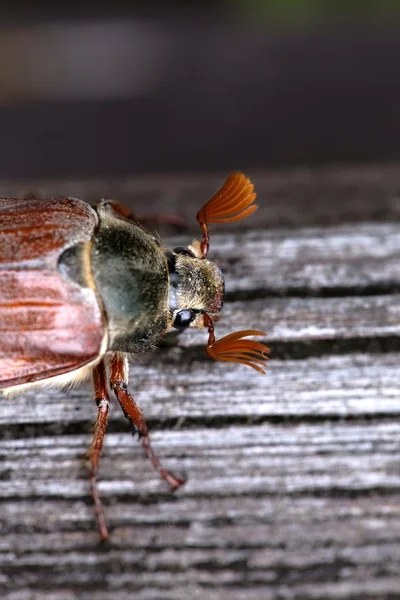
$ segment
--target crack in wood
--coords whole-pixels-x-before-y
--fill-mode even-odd
[[[343,286],[337,285],[314,287],[307,286],[273,288],[262,287],[249,290],[244,289],[240,290],[227,291],[225,295],[225,302],[246,301],[252,301],[257,299],[280,298],[288,297],[299,298],[337,298],[386,295],[400,294],[400,283],[394,280],[375,284],[370,284],[355,286]]]
[[[376,412],[371,413],[339,415],[334,413],[291,415],[287,415],[283,410],[281,414],[263,415],[224,415],[217,418],[213,416],[166,418],[156,419],[152,418],[146,420],[150,430],[153,434],[158,431],[195,431],[203,427],[214,430],[224,429],[233,426],[251,426],[255,427],[267,424],[286,427],[300,424],[347,423],[389,423],[400,418],[400,404],[399,410],[391,412]],[[51,422],[34,424],[28,423],[10,424],[0,429],[0,441],[6,441],[30,438],[31,439],[39,439],[43,436],[48,437],[86,435],[90,438],[90,427],[87,421],[77,421],[73,423]],[[126,425],[126,421],[121,419],[112,419],[109,423],[107,434],[125,434],[128,438],[131,432]],[[11,470],[1,471],[1,463],[5,458],[0,447],[0,481],[7,481],[10,476]]]

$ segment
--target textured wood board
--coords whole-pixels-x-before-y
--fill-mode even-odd
[[[314,424],[272,425],[159,433],[153,437],[158,449],[171,466],[183,465],[191,475],[185,487],[175,496],[170,495],[127,442],[126,435],[109,435],[102,468],[105,472],[101,486],[114,534],[109,548],[100,550],[92,526],[92,510],[87,501],[86,477],[78,459],[84,450],[83,436],[42,438],[25,443],[13,442],[2,445],[12,463],[13,476],[2,488],[3,503],[7,501],[2,521],[2,556],[4,584],[9,584],[11,576],[18,585],[44,594],[61,587],[74,598],[87,597],[94,591],[112,594],[122,588],[133,595],[139,590],[142,598],[200,596],[210,590],[211,597],[224,598],[232,586],[233,598],[243,598],[258,587],[271,598],[278,597],[283,585],[288,587],[289,597],[299,597],[315,585],[328,598],[352,597],[353,593],[370,592],[381,582],[381,591],[390,584],[393,592],[398,584],[398,538],[400,533],[398,453],[399,425],[391,423],[325,423]],[[18,500],[3,493],[6,485],[18,495]]]
[[[282,227],[297,228],[301,226],[319,225],[326,226],[347,223],[359,223],[364,221],[383,222],[398,220],[400,216],[400,163],[359,165],[343,168],[339,166],[270,170],[246,169],[246,174],[251,176],[257,190],[259,209],[255,219],[235,223],[235,231],[242,230]],[[227,174],[223,172],[201,174],[156,174],[148,176],[94,179],[24,179],[2,181],[2,195],[16,196],[34,192],[40,197],[59,196],[72,196],[94,203],[103,198],[114,198],[129,205],[139,216],[150,213],[162,214],[171,213],[182,216],[190,230],[198,235],[195,215],[200,206],[220,187]],[[221,232],[227,232],[226,226],[214,226]]]
[[[171,600],[197,598],[214,600],[299,599],[400,598],[400,471],[399,467],[400,357],[399,339],[400,309],[400,226],[396,206],[400,179],[394,167],[364,169],[270,174],[259,179],[267,194],[271,223],[262,209],[260,218],[212,236],[212,251],[226,271],[228,300],[217,328],[217,337],[239,328],[261,327],[273,351],[266,377],[243,367],[210,362],[204,354],[204,332],[188,332],[131,367],[131,388],[151,424],[154,445],[167,466],[188,476],[187,485],[172,495],[149,466],[118,407],[114,403],[100,471],[100,486],[113,534],[109,546],[98,545],[84,459],[95,411],[88,385],[68,391],[40,390],[0,402],[0,594],[8,600],[148,599]],[[134,189],[145,205],[151,198],[157,206],[159,190],[179,189],[166,208],[178,201],[193,215],[196,193],[183,203],[182,189],[206,190],[215,178],[160,178],[127,185],[127,198]],[[284,222],[283,205],[289,199],[293,206],[299,203],[298,221]],[[168,237],[172,245],[191,239],[191,231]],[[91,184],[81,184],[82,197],[92,195]],[[322,218],[318,197],[328,210]],[[308,205],[307,219],[299,209]],[[337,200],[332,206],[324,197]]]

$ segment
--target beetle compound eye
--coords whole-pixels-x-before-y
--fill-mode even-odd
[[[180,246],[173,248],[173,252],[176,254],[182,254],[187,255],[193,257],[195,257],[194,253],[187,248]]]
[[[195,318],[195,311],[191,310],[181,310],[176,314],[175,319],[173,325],[174,328],[181,329],[187,328]]]

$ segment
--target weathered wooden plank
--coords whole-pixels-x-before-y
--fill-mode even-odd
[[[327,584],[305,584],[298,587],[297,593],[292,594],[287,584],[278,587],[267,585],[247,585],[244,590],[236,586],[227,588],[225,597],[205,585],[197,587],[178,583],[172,592],[165,589],[159,592],[150,592],[149,587],[139,590],[135,590],[134,596],[135,600],[185,600],[189,598],[207,598],[207,600],[224,600],[228,596],[233,600],[275,600],[285,594],[285,598],[292,600],[318,600],[322,598],[329,600],[346,600],[350,598],[358,600],[376,600],[376,598],[397,598],[393,592],[399,584],[397,577],[392,578],[382,578],[376,583],[372,581],[362,582],[352,585],[346,583],[335,585],[335,589],[328,589]],[[74,593],[61,588],[57,593],[57,599],[64,600],[108,600],[111,592],[96,591]],[[55,596],[44,591],[38,593],[32,592],[28,600],[54,600]],[[126,593],[112,589],[112,597],[116,600],[126,600]],[[18,593],[7,596],[7,600],[25,600],[29,597]]]
[[[329,288],[333,294],[333,288],[363,288],[373,285],[398,285],[400,278],[400,223],[359,223],[355,229],[353,225],[340,225],[332,227],[311,227],[293,230],[283,229],[267,229],[261,218],[254,217],[245,221],[247,232],[241,232],[236,225],[224,225],[223,233],[212,234],[211,243],[211,257],[217,259],[227,275],[227,284],[228,292],[232,293],[238,290],[250,292],[259,289],[282,294],[289,289],[307,289],[309,294],[321,288]],[[165,244],[173,246],[191,243],[192,233],[183,232],[178,235],[165,237]],[[199,228],[195,225],[193,234],[199,237]],[[261,229],[254,229],[255,224]]]
[[[250,294],[256,290],[276,294],[282,294],[299,290],[306,294],[312,294],[324,289],[336,293],[353,288],[357,290],[380,286],[390,289],[400,283],[400,223],[359,223],[355,229],[353,225],[306,228],[294,230],[270,230],[263,226],[258,230],[254,229],[255,224],[260,227],[262,218],[245,220],[247,230],[252,227],[252,231],[242,232],[235,226],[225,226],[222,233],[211,235],[211,257],[217,260],[226,273],[228,294],[239,292]],[[192,235],[183,231],[180,235],[165,237],[165,244],[173,246],[190,243]],[[194,233],[199,238],[199,230],[196,226]]]
[[[375,415],[398,416],[400,409],[400,353],[378,354],[352,354],[293,361],[271,361],[266,377],[250,371],[246,368],[195,360],[182,368],[180,351],[173,359],[168,352],[164,363],[132,368],[130,386],[137,401],[154,427],[201,423],[219,427],[230,422],[267,420],[339,418]],[[71,431],[72,426],[86,433],[96,413],[89,388],[84,387],[64,392],[57,390],[29,391],[23,395],[1,401],[0,423],[4,427],[2,437],[9,436],[30,434],[29,423],[39,434],[38,425],[51,432]],[[122,432],[130,428],[118,408],[114,407],[110,416],[111,423]]]
[[[161,431],[154,433],[154,443],[164,458],[175,470],[179,468],[188,473],[188,481],[178,494],[179,498],[222,497],[244,494],[294,494],[314,492],[353,491],[368,489],[391,490],[400,486],[400,473],[397,468],[398,459],[397,448],[400,431],[399,423],[372,421],[368,423],[308,423],[264,424],[257,426],[230,426],[223,429],[199,428],[195,430]],[[65,436],[41,437],[29,440],[12,440],[0,442],[2,466],[7,473],[7,480],[0,481],[0,498],[14,497],[17,490],[19,499],[41,497],[71,499],[88,495],[86,475],[80,463],[86,449],[86,436]],[[143,458],[130,436],[123,434],[109,434],[102,464],[104,495],[136,496],[167,489]],[[70,485],[69,474],[72,469],[78,483]],[[55,456],[58,470],[54,471]],[[36,473],[40,467],[40,480]]]
[[[327,228],[308,228],[293,230],[267,230],[232,233],[229,229],[225,234],[211,236],[210,257],[216,260],[225,273],[227,291],[232,297],[239,292],[245,293],[248,298],[256,291],[272,294],[300,293],[311,295],[326,289],[332,295],[343,294],[345,290],[354,294],[368,288],[382,286],[386,289],[391,289],[400,284],[400,223],[371,224],[365,223],[355,227],[348,225]],[[182,243],[182,235],[166,239],[166,243],[172,246]]]
[[[244,367],[213,362],[205,357],[202,346],[207,336],[199,331],[188,331],[179,337],[178,346],[169,350],[162,349],[142,358],[132,366],[131,387],[149,417],[156,420],[187,418],[206,418],[211,415],[228,417],[244,415],[290,415],[299,417],[321,414],[347,414],[369,412],[397,412],[397,390],[400,386],[398,365],[400,358],[395,352],[379,355],[379,350],[399,350],[398,338],[400,331],[400,296],[393,295],[335,298],[282,298],[228,303],[217,329],[219,337],[236,328],[262,327],[268,331],[266,341],[272,344],[272,356],[267,375],[262,377]],[[93,412],[89,391],[78,388],[67,393],[56,390],[40,389],[1,402],[0,423],[15,425],[19,423],[71,423],[91,419]],[[375,350],[376,354],[355,354],[300,361],[283,361],[275,359],[285,353],[289,359],[293,352],[291,342],[301,342],[305,347],[304,353],[312,355],[319,352],[330,354],[343,342],[345,351]],[[242,396],[251,384],[254,390],[250,399],[243,403]],[[308,405],[304,403],[303,397],[309,398]],[[312,348],[316,342],[316,353]]]
[[[323,597],[338,598],[370,588],[397,592],[400,526],[398,489],[400,482],[397,453],[400,426],[395,423],[372,422],[283,426],[270,425],[180,432],[158,432],[154,442],[169,464],[181,462],[192,473],[186,486],[175,495],[164,493],[155,498],[154,493],[164,487],[150,469],[142,467],[126,436],[109,435],[102,467],[103,479],[101,486],[114,531],[111,545],[99,553],[96,534],[92,529],[92,512],[79,456],[84,450],[83,436],[67,436],[0,443],[0,449],[13,466],[9,482],[0,485],[3,502],[14,479],[18,482],[18,497],[12,497],[0,521],[2,536],[0,542],[2,568],[1,591],[13,590],[16,576],[20,587],[30,590],[66,589],[77,597],[106,585],[109,593],[122,588],[127,594],[141,589],[143,598],[161,597],[182,598],[182,589],[189,589],[198,594],[210,590],[210,597],[224,599],[233,585],[240,594],[253,586],[264,586],[272,599],[285,584],[293,599],[315,584]],[[54,450],[58,467],[54,472]]]
[[[226,303],[216,326],[216,330],[221,337],[236,329],[250,329],[256,327],[266,331],[265,341],[285,343],[295,341],[310,343],[320,340],[334,340],[382,338],[400,335],[400,294],[384,294],[384,295],[310,298],[294,297],[274,298],[268,297],[259,299]],[[190,328],[179,336],[178,345],[184,347],[201,346],[207,338],[206,334]]]
[[[346,223],[359,223],[363,221],[396,221],[400,215],[400,171],[398,163],[339,167],[299,168],[275,170],[246,170],[246,174],[252,178],[258,194],[259,210],[254,218],[233,224],[235,231],[244,229],[270,227],[295,227],[315,225],[325,226]],[[104,197],[117,199],[131,207],[139,216],[150,212],[159,214],[174,213],[183,217],[191,231],[197,232],[195,215],[200,206],[219,188],[227,175],[226,171],[212,174],[190,174],[184,173],[130,177],[114,179],[85,179],[39,180],[31,179],[1,182],[2,195],[17,196],[34,191],[39,197],[58,196],[73,196],[91,202],[97,202]],[[226,226],[221,226],[220,231],[226,231]]]
[[[99,547],[83,457],[90,440],[89,426],[95,413],[88,386],[68,391],[40,390],[0,401],[0,596],[11,600],[174,599],[240,600],[287,598],[357,599],[398,597],[400,549],[399,398],[400,225],[395,221],[377,223],[400,215],[400,172],[396,166],[363,170],[327,170],[253,175],[262,202],[257,217],[230,227],[213,228],[211,251],[226,272],[228,299],[217,328],[217,338],[238,328],[265,328],[274,355],[264,378],[244,367],[208,361],[201,348],[206,336],[197,330],[184,333],[175,347],[163,348],[132,366],[130,386],[151,424],[154,444],[167,466],[188,475],[187,485],[176,494],[169,493],[146,461],[121,412],[113,405],[100,473],[100,486],[113,534],[109,547]],[[94,200],[108,195],[132,202],[139,212],[177,212],[190,220],[188,230],[169,238],[172,245],[186,243],[199,234],[193,214],[221,182],[222,177],[166,177],[130,182],[104,182],[46,183],[47,190]],[[292,230],[302,222],[319,226]],[[41,190],[29,184],[25,191]]]
[[[308,418],[320,415],[341,416],[357,414],[398,414],[399,365],[400,357],[394,350],[399,349],[400,300],[398,295],[337,298],[286,298],[229,303],[216,331],[221,336],[236,328],[259,326],[269,330],[265,340],[272,343],[272,355],[267,374],[263,377],[245,367],[210,361],[204,354],[205,334],[197,331],[187,332],[179,337],[178,346],[167,350],[161,349],[141,358],[131,369],[131,388],[146,414],[155,424],[185,419],[205,422],[217,417],[226,419],[294,417]],[[0,424],[11,425],[14,433],[17,424],[57,424],[63,430],[73,423],[83,428],[93,419],[94,409],[90,390],[86,387],[64,392],[57,390],[36,390],[1,401]],[[274,357],[285,355],[287,359],[293,354],[292,342],[302,342],[307,360],[280,360]],[[312,354],[341,352],[341,343],[350,355],[319,357]],[[123,418],[116,409],[111,418],[122,424]],[[360,353],[360,348],[367,352],[375,349],[375,354]],[[381,349],[392,352],[379,355]],[[246,393],[250,386],[252,390],[251,397]]]

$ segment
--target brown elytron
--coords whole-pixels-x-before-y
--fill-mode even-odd
[[[104,333],[104,323],[94,290],[89,287],[83,288],[60,276],[58,269],[58,257],[72,245],[89,243],[96,227],[96,213],[90,206],[78,200],[67,199],[42,200],[6,198],[0,198],[0,388],[40,380],[68,372],[83,366],[96,358],[99,354]]]

